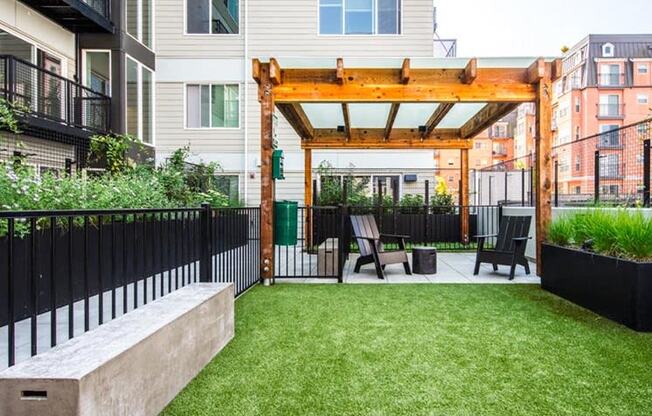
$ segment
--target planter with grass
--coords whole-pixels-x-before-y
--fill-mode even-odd
[[[605,317],[639,331],[652,332],[652,219],[646,217],[640,212],[594,210],[555,220],[549,230],[549,242],[544,244],[542,255],[543,267],[542,288]]]

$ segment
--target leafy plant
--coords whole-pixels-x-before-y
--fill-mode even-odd
[[[20,134],[19,126],[19,122],[17,116],[18,113],[22,111],[22,107],[5,99],[0,98],[0,130],[6,130],[15,134]]]
[[[431,197],[430,204],[433,208],[433,213],[442,214],[450,214],[454,212],[455,201],[453,195],[449,192],[448,187],[444,178],[438,176],[436,178],[437,184],[435,188],[435,194]]]
[[[637,260],[652,260],[652,218],[646,218],[640,210],[632,209],[609,210],[605,209],[592,209],[587,211],[554,220],[548,230],[548,241],[558,245],[565,246],[590,248],[596,252],[601,254]]]
[[[128,152],[135,146],[139,152],[142,148],[142,143],[134,137],[130,135],[119,135],[109,134],[107,135],[96,135],[91,137],[90,150],[90,160],[97,162],[102,162],[106,163],[107,171],[112,174],[123,173],[127,170],[135,167],[135,162],[128,157]]]

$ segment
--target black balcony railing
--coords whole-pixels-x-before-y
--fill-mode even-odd
[[[619,119],[624,117],[624,104],[616,103],[611,104],[597,104],[597,114],[598,118],[605,119]]]
[[[115,29],[111,19],[111,0],[20,0],[35,10],[53,20],[65,28],[76,33],[114,33]]]
[[[109,131],[110,115],[110,97],[92,90],[80,84],[28,62],[10,55],[0,55],[0,85],[2,97],[7,100],[25,109],[30,116],[51,121],[55,130],[57,125],[62,125],[97,132],[105,132]]]

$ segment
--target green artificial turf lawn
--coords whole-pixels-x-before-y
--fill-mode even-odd
[[[547,293],[533,285],[283,285],[256,287],[236,301],[236,337],[164,411],[164,415],[552,415],[650,415],[652,411],[652,335],[633,332]]]

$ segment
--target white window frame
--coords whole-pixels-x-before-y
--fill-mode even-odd
[[[198,131],[221,130],[229,130],[236,131],[242,129],[242,83],[238,82],[226,82],[222,81],[212,82],[207,82],[203,81],[193,82],[188,81],[183,84],[183,130]],[[238,127],[188,127],[187,120],[187,87],[190,85],[207,85],[211,86],[211,91],[213,85],[222,85],[220,86],[234,85],[238,86]],[[209,114],[212,114],[212,95],[211,93],[209,103]]]
[[[611,43],[606,43],[602,45],[602,57],[610,58],[614,57],[615,53],[615,46]],[[608,49],[611,52],[607,52]]]
[[[373,33],[371,34],[345,34],[346,28],[345,24],[346,22],[346,9],[345,2],[348,0],[342,0],[342,33],[338,34],[321,34],[321,28],[320,15],[321,9],[320,4],[320,0],[316,0],[317,14],[317,36],[320,37],[392,37],[400,37],[404,36],[404,0],[396,0],[400,5],[400,19],[397,19],[400,27],[400,32],[396,34],[378,34],[378,0],[373,0]]]
[[[148,0],[132,0],[137,2],[137,36],[133,36],[127,29],[128,23],[128,18],[127,7],[124,7],[125,33],[132,38],[149,50],[153,52],[155,51],[155,27],[156,29],[155,20],[155,0],[149,0],[151,5],[151,19],[150,23],[151,29],[151,45],[147,45],[143,43],[142,39],[143,35],[142,28],[143,19],[142,10],[142,2]]]
[[[155,109],[156,97],[156,79],[155,81],[156,74],[154,70],[136,59],[125,53],[125,69],[127,68],[128,60],[131,60],[137,64],[137,109],[138,115],[137,138],[141,144],[148,146],[155,147],[156,143],[156,113]],[[143,67],[150,71],[152,75],[151,79],[152,99],[151,107],[152,113],[152,123],[151,130],[152,134],[151,143],[143,142],[143,123],[142,114],[143,106],[142,69]],[[127,95],[126,92],[123,103],[124,109],[123,115],[127,132],[129,130],[127,112]],[[125,77],[125,92],[126,90],[126,75]]]
[[[109,49],[82,49],[82,72],[81,76],[82,80],[82,85],[90,89],[91,88],[88,84],[87,73],[86,69],[87,57],[87,52],[96,53],[100,52],[109,54],[109,87],[108,96],[111,97],[112,95],[113,84],[112,61],[112,51]]]
[[[203,37],[207,36],[220,37],[235,37],[237,38],[242,37],[242,32],[241,28],[242,22],[242,2],[238,0],[238,33],[211,33],[209,28],[209,33],[187,33],[187,0],[182,0],[183,14],[183,35],[191,37]],[[209,21],[211,20],[212,8],[209,3]],[[210,2],[212,0],[207,0]]]
[[[649,68],[648,64],[638,64],[637,67],[637,71],[639,75],[647,75],[649,72]]]

